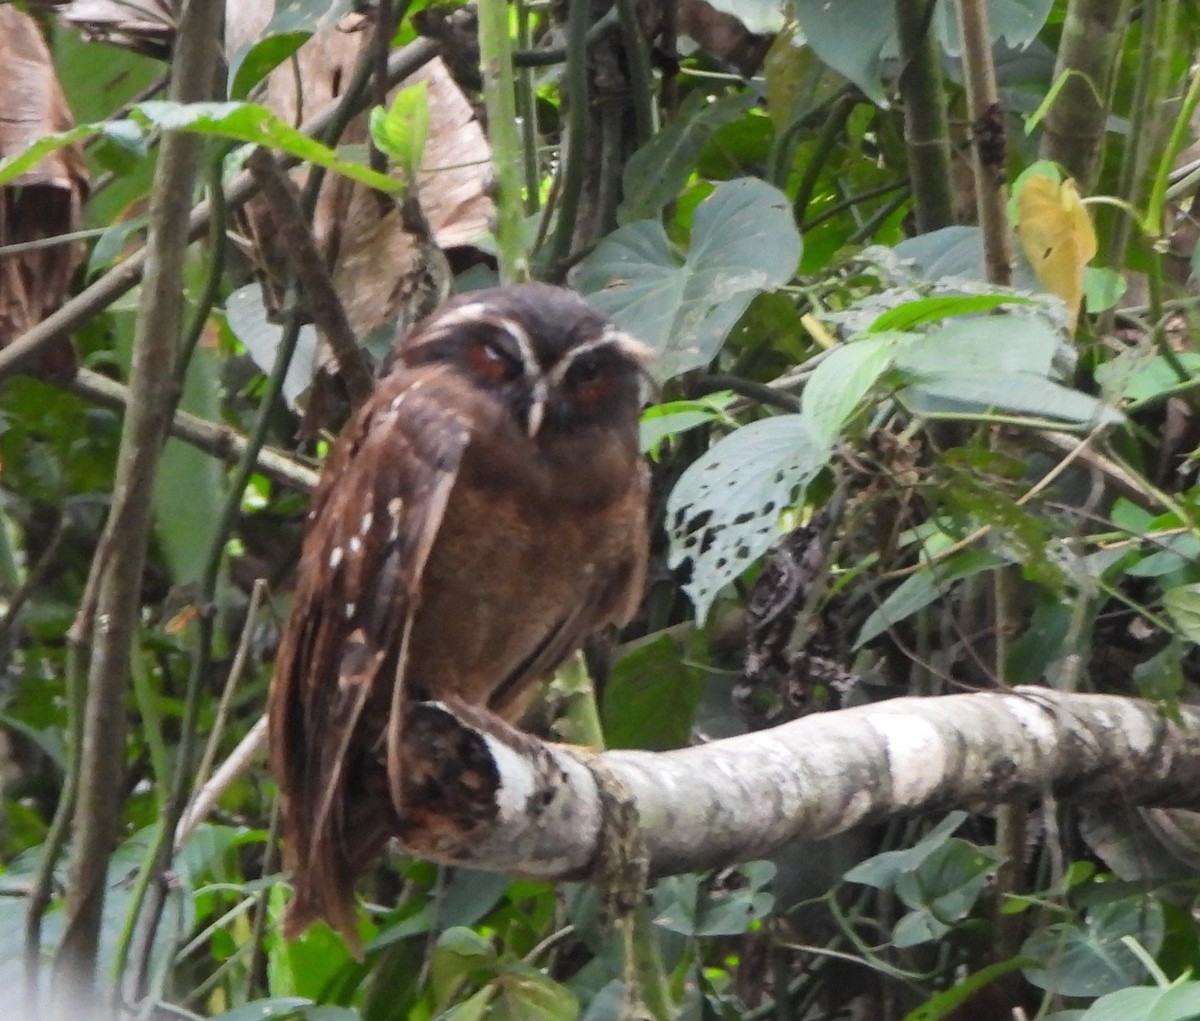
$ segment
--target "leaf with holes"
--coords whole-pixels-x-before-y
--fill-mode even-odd
[[[781,512],[799,499],[806,486],[829,461],[831,446],[815,442],[802,415],[783,415],[755,422],[728,435],[693,463],[682,475],[667,502],[667,522],[671,545],[670,563],[673,568],[688,562],[692,574],[685,587],[696,609],[697,618],[702,622],[719,590],[749,567],[778,537],[777,521]]]
[[[707,364],[718,352],[730,332],[757,293],[783,285],[794,275],[801,253],[801,239],[793,221],[789,200],[783,193],[760,180],[745,178],[722,183],[694,212],[690,247],[685,258],[678,253],[658,220],[643,220],[624,226],[605,238],[574,272],[572,282],[598,310],[651,346],[659,356],[651,369],[660,381]]]

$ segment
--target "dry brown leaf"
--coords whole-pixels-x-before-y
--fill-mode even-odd
[[[325,179],[314,216],[313,233],[333,276],[335,289],[359,338],[400,318],[415,318],[428,309],[430,268],[441,255],[407,230],[395,205],[371,190],[331,174]],[[430,119],[422,170],[418,179],[418,197],[435,248],[441,250],[468,245],[489,228],[494,208],[489,192],[491,178],[490,149],[472,107],[439,58],[433,60],[400,86],[426,81]],[[354,73],[371,38],[369,21],[353,14],[337,26],[315,34],[292,58],[274,71],[255,98],[291,124],[299,124],[336,99]],[[271,285],[269,301],[277,303],[288,254],[280,250],[261,206],[253,203],[245,209],[257,259]],[[225,49],[232,54],[262,33],[274,11],[270,2],[229,4]],[[368,136],[366,114],[353,119],[338,144],[366,144]]]
[[[0,7],[0,65],[6,72],[0,80],[0,108],[6,113],[0,120],[0,158],[15,154],[43,135],[71,128],[73,122],[46,45],[35,20],[8,4]],[[0,190],[0,246],[37,241],[77,230],[87,190],[87,172],[81,147],[72,144],[53,153]],[[0,346],[10,343],[60,305],[83,253],[80,244],[63,244],[0,256]],[[50,346],[37,365],[39,371],[67,378],[75,372],[75,358],[68,339]]]

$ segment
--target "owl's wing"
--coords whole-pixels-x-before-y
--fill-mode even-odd
[[[360,871],[379,853],[393,831],[394,805],[389,789],[395,786],[380,764],[380,749],[399,735],[405,648],[419,596],[421,579],[469,438],[469,424],[437,398],[436,380],[427,373],[397,373],[385,380],[333,447],[313,499],[300,566],[294,607],[277,657],[269,701],[271,765],[281,791],[286,860],[294,872],[295,893],[285,921],[285,933],[294,935],[318,918],[325,918],[354,942],[353,884]]]

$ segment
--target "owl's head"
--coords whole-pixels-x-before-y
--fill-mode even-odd
[[[409,366],[448,364],[470,383],[496,396],[514,415],[523,433],[532,438],[599,425],[635,425],[639,406],[639,384],[645,365],[654,356],[647,346],[616,328],[572,291],[544,284],[537,283],[472,292],[449,301],[400,341],[399,360]]]

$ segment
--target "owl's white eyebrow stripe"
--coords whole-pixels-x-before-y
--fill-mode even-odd
[[[452,310],[440,317],[435,325],[436,333],[444,333],[457,327],[484,324],[491,325],[507,334],[516,345],[521,359],[524,375],[531,380],[540,374],[540,366],[530,336],[520,324],[514,320],[491,311],[485,303],[473,302]]]
[[[631,359],[640,366],[653,358],[653,351],[646,345],[630,335],[611,326],[607,326],[600,337],[571,348],[549,373],[549,382],[556,384],[561,382],[575,360],[589,353],[605,348],[611,348]]]

